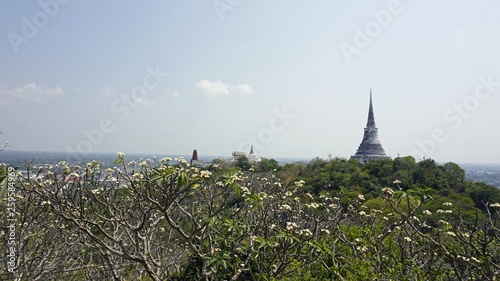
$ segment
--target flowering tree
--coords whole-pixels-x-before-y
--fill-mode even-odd
[[[323,189],[318,194],[312,183],[331,185],[330,179],[342,181],[345,176],[332,170],[325,176],[306,178],[303,166],[280,172],[283,178],[277,176],[276,171],[258,172],[251,168],[244,172],[232,167],[212,166],[206,169],[192,167],[183,159],[162,158],[157,162],[146,160],[139,163],[126,161],[124,153],[119,153],[115,162],[118,167],[102,170],[97,161],[81,166],[70,166],[64,161],[55,166],[27,167],[16,175],[18,221],[17,252],[15,274],[2,270],[0,275],[26,280],[53,278],[69,280],[269,280],[312,279],[353,280],[494,280],[500,273],[500,203],[488,203],[483,209],[470,210],[475,203],[463,204],[444,201],[431,188],[406,188],[396,179],[390,187],[369,187],[369,194],[356,193],[356,188],[347,191],[344,187]],[[366,174],[351,162],[344,162],[342,167],[363,179],[355,184],[365,184]],[[320,166],[324,164],[318,159],[314,165]],[[7,247],[5,240],[0,247]]]

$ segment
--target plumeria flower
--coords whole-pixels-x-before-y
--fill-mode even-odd
[[[294,222],[288,222],[285,224],[287,224],[286,228],[289,232],[290,231],[297,227],[297,224]]]
[[[303,185],[305,184],[305,181],[304,180],[300,180],[293,183],[299,188],[304,186]]]
[[[287,211],[291,210],[291,207],[289,205],[285,204],[284,204],[280,206],[280,210],[284,210]]]
[[[317,203],[313,203],[309,204],[306,204],[306,207],[310,208],[315,209],[319,207],[319,204]]]
[[[299,234],[304,236],[307,237],[312,236],[313,233],[308,229],[303,229],[299,231]]]
[[[245,195],[245,194],[249,194],[250,192],[248,188],[246,187],[241,187],[241,193]]]
[[[208,178],[213,174],[209,171],[201,171],[200,174],[201,177],[204,178]]]
[[[390,188],[388,187],[386,187],[382,189],[382,192],[385,194],[389,195],[389,196],[393,195],[394,191]]]
[[[492,208],[500,208],[500,203],[495,203],[493,204],[488,205]]]

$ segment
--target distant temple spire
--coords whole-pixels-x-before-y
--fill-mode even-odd
[[[198,160],[198,154],[196,149],[194,149],[192,155],[191,161],[196,160]]]
[[[198,159],[198,154],[197,149],[194,149],[192,155],[192,157],[190,161],[190,165],[192,166],[196,166],[201,167],[206,166],[206,163],[203,161]]]
[[[254,154],[253,148],[253,144],[252,143],[250,153],[248,154]]]
[[[370,98],[368,118],[366,127],[364,130],[364,135],[361,143],[355,155],[351,156],[351,159],[357,159],[360,163],[364,163],[370,160],[383,159],[387,159],[391,158],[387,156],[378,138],[378,129],[375,124],[373,107],[372,98],[372,92],[370,88]]]
[[[369,111],[367,123],[366,127],[376,127],[374,117],[372,101],[372,91],[370,88],[370,96]]]

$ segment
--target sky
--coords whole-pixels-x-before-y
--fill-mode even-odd
[[[155,153],[162,155],[186,155],[197,149],[199,155],[230,156],[232,151],[241,150],[248,152],[252,143],[257,154],[269,158],[349,157],[355,153],[362,139],[368,113],[369,95],[372,89],[375,118],[381,144],[390,157],[413,155],[416,159],[431,158],[440,162],[473,163],[500,163],[500,124],[499,120],[500,96],[500,2],[491,0],[469,1],[460,0],[426,1],[379,0],[351,1],[244,0],[124,1],[41,0],[37,1],[0,1],[0,138],[0,144],[9,141],[7,149],[37,151]]]

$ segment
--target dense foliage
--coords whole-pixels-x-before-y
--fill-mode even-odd
[[[417,162],[411,156],[362,164],[344,159],[314,159],[308,163],[293,163],[281,167],[273,160],[266,160],[252,168],[243,160],[235,166],[213,165],[205,169],[190,167],[184,159],[162,159],[158,162],[127,162],[120,152],[114,169],[101,170],[97,162],[71,167],[64,162],[54,166],[26,167],[26,172],[15,173],[15,260],[13,269],[7,266],[9,259],[6,255],[1,257],[0,279],[21,280],[495,280],[500,273],[500,190],[486,184],[466,182],[463,170],[453,162],[440,165],[429,159]],[[1,212],[2,234],[0,247],[3,253],[9,252],[8,212]],[[7,188],[7,176],[12,167],[3,166],[0,178]],[[7,203],[7,193],[1,198]]]

